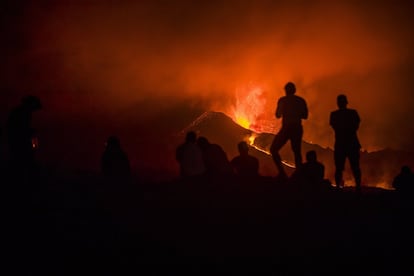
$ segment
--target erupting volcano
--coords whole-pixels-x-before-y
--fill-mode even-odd
[[[276,122],[271,122],[265,119],[268,117],[266,106],[267,106],[267,100],[264,94],[264,90],[261,86],[254,84],[250,84],[245,87],[240,88],[236,90],[235,95],[235,103],[232,107],[230,113],[231,118],[238,124],[243,127],[251,130],[257,133],[266,132],[273,132]]]
[[[407,275],[412,267],[413,229],[410,216],[414,211],[412,181],[414,166],[414,22],[412,1],[294,0],[58,0],[2,0],[0,4],[0,176],[5,214],[3,221],[5,262],[16,275],[76,274],[80,271],[91,274],[186,274],[306,274],[372,274]],[[308,151],[316,151],[318,165],[295,180],[295,158],[289,141],[279,152],[284,164],[276,166],[269,149],[282,124],[275,116],[278,99],[284,96],[287,82],[295,83],[296,94],[307,101],[308,117],[302,120],[303,134],[301,153],[304,159]],[[346,188],[339,190],[328,185],[335,180],[334,132],[330,125],[330,113],[337,109],[337,97],[346,94],[350,109],[358,110],[362,190],[356,189],[348,159],[343,176]],[[38,96],[43,108],[32,114],[33,108],[18,106],[26,95]],[[197,165],[190,178],[183,174],[183,165]],[[226,175],[211,173],[211,164],[219,168],[228,168]],[[193,141],[203,135],[213,146]],[[391,186],[397,174],[403,184]],[[225,156],[237,168],[233,174]],[[277,176],[284,168],[289,179]],[[180,158],[183,144],[188,158]],[[313,172],[318,174],[317,181],[309,181]],[[220,155],[220,163],[209,155]],[[12,141],[24,146],[11,146]]]
[[[280,121],[274,118],[277,99],[284,94],[283,85],[290,80],[297,85],[297,94],[307,100],[309,108],[309,119],[304,122],[304,144],[310,141],[328,152],[333,146],[333,133],[328,123],[329,113],[336,108],[335,100],[338,93],[346,93],[351,105],[361,116],[359,135],[363,149],[372,155],[376,152],[414,152],[414,126],[408,123],[413,116],[414,97],[412,92],[414,65],[413,20],[410,7],[392,2],[309,1],[305,3],[285,1],[137,1],[76,1],[38,4],[27,1],[6,1],[1,22],[4,42],[0,45],[2,54],[1,73],[0,126],[4,126],[8,113],[24,95],[33,94],[39,96],[44,104],[44,110],[33,118],[39,132],[39,155],[50,164],[75,164],[78,168],[95,169],[102,144],[108,135],[118,134],[131,154],[132,164],[141,172],[157,166],[175,166],[174,160],[166,160],[162,154],[145,160],[146,152],[157,152],[158,148],[175,148],[168,136],[183,129],[203,113],[222,112],[247,131],[241,139],[247,139],[256,149],[266,152],[269,142],[280,126]],[[398,171],[391,167],[404,165],[396,159],[382,161],[374,171],[390,171],[388,178]],[[237,140],[227,138],[228,151],[233,153]],[[228,130],[211,127],[210,133]],[[332,164],[332,155],[327,155],[326,165]],[[288,150],[282,157],[291,162]],[[211,115],[204,115],[199,121],[211,119]],[[273,165],[268,171],[271,175],[276,172]]]
[[[180,140],[186,131],[193,130],[200,135],[208,137],[210,141],[220,144],[226,152],[229,158],[236,156],[237,152],[236,146],[239,141],[245,141],[249,143],[251,147],[251,153],[260,160],[260,174],[267,176],[276,176],[277,170],[270,154],[270,146],[276,132],[270,133],[265,132],[259,133],[252,130],[244,128],[241,124],[237,124],[234,119],[221,112],[206,111],[196,118],[185,128],[180,133]],[[413,153],[395,150],[386,149],[373,152],[361,151],[361,162],[363,185],[371,187],[377,187],[387,189],[391,189],[392,178],[400,171],[400,164],[410,164],[414,165]],[[325,177],[333,181],[334,177],[334,170],[333,153],[332,149],[304,141],[302,143],[302,154],[304,155],[307,151],[312,150],[316,151],[319,161],[325,165]],[[294,158],[289,143],[281,149],[281,155],[284,160],[283,162],[289,174],[295,169],[294,165]],[[349,168],[349,164],[346,164],[346,169],[344,173],[345,186],[354,186],[354,182]]]

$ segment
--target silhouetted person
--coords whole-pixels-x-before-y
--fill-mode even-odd
[[[340,188],[344,187],[343,176],[343,172],[346,159],[348,158],[350,163],[356,186],[358,192],[361,188],[361,172],[359,163],[361,146],[357,134],[360,122],[360,118],[356,110],[347,108],[348,101],[345,95],[342,94],[337,96],[337,102],[338,110],[331,112],[330,117],[330,124],[335,133],[334,157],[336,170],[335,173],[335,178],[336,186]]]
[[[311,150],[306,153],[306,161],[303,165],[301,169],[303,171],[306,178],[308,182],[315,184],[321,183],[323,181],[324,177],[325,168],[324,165],[317,160],[317,155],[315,151]]]
[[[35,130],[32,126],[32,113],[42,108],[42,106],[39,98],[34,96],[27,96],[22,99],[21,103],[10,112],[7,122],[7,134],[10,158],[11,165],[15,173],[30,174],[24,177],[30,177],[29,175],[34,172],[35,167],[34,148],[32,141],[35,137]]]
[[[2,140],[1,142],[2,138],[2,130],[0,127],[0,146],[2,145]],[[0,155],[0,162],[2,161],[2,156]],[[3,153],[2,152],[0,147],[0,154]]]
[[[414,190],[414,175],[411,170],[410,167],[406,166],[402,166],[400,173],[393,179],[392,185],[397,191],[405,194],[412,195],[412,194]]]
[[[316,151],[311,150],[306,153],[306,162],[297,170],[294,173],[291,177],[291,180],[297,183],[306,185],[306,188],[317,189],[330,187],[330,181],[324,178],[325,168],[323,164],[317,160],[317,156]]]
[[[259,166],[259,162],[257,158],[248,154],[249,148],[248,144],[246,142],[242,141],[243,142],[238,143],[238,150],[240,154],[240,155],[235,157],[231,160],[231,164],[233,167],[235,171],[236,175],[243,177],[256,177],[260,174],[258,174]]]
[[[308,119],[308,108],[305,100],[295,94],[296,90],[295,83],[289,82],[284,86],[286,95],[280,98],[278,101],[275,115],[277,119],[282,118],[282,124],[281,128],[274,139],[270,149],[273,159],[279,171],[279,175],[285,178],[286,174],[283,167],[279,153],[279,150],[285,145],[288,140],[290,140],[292,149],[294,153],[296,169],[302,165],[301,147],[303,132],[302,119]]]
[[[105,150],[101,158],[101,169],[103,174],[107,179],[112,180],[126,180],[130,177],[131,173],[130,164],[127,155],[123,150],[121,146],[120,142],[118,138],[114,136],[110,136],[107,141]]]
[[[213,176],[228,176],[233,174],[233,169],[228,159],[226,154],[222,148],[217,144],[210,143],[206,138],[201,136],[197,139],[197,143],[200,147],[203,153],[203,158],[206,168],[208,175]]]
[[[196,142],[197,140],[197,136],[195,132],[191,131],[186,134],[185,142],[177,147],[176,152],[176,159],[180,166],[180,175],[182,178],[186,178],[203,175],[206,171],[204,163],[202,150]]]

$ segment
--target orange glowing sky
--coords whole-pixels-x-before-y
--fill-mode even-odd
[[[261,87],[260,98],[251,101],[262,104],[255,109],[255,117],[264,122],[278,122],[273,118],[276,100],[283,94],[283,86],[288,80],[297,83],[298,94],[308,101],[311,116],[305,123],[305,139],[326,146],[333,146],[333,136],[328,124],[329,112],[336,108],[335,101],[337,93],[347,93],[351,107],[358,110],[362,119],[360,137],[364,148],[370,150],[386,147],[407,147],[414,151],[414,125],[410,123],[413,114],[414,94],[414,32],[411,28],[414,24],[409,3],[394,1],[128,1],[86,1],[10,1],[4,5],[1,24],[4,34],[1,69],[2,108],[6,110],[24,93],[40,94],[48,107],[65,116],[76,114],[90,114],[129,107],[134,103],[150,99],[164,104],[170,100],[202,103],[206,108],[233,114],[247,96],[251,85]],[[158,112],[156,104],[151,110]]]

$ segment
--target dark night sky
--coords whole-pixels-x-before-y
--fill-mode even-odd
[[[206,108],[231,113],[237,92],[254,83],[263,89],[263,100],[258,112],[262,118],[273,120],[275,100],[283,94],[283,86],[288,80],[297,83],[298,94],[307,99],[310,109],[310,118],[305,124],[305,139],[326,146],[333,145],[333,136],[328,124],[329,112],[336,108],[335,99],[338,93],[347,93],[351,107],[358,110],[362,118],[360,136],[364,149],[373,150],[385,147],[404,147],[414,151],[414,124],[410,123],[414,113],[414,37],[412,8],[403,1],[155,1],[6,1],[1,4],[1,26],[2,36],[1,51],[0,104],[2,125],[10,108],[18,102],[21,96],[29,93],[39,95],[46,106],[40,116],[45,123],[53,125],[58,119],[75,124],[79,121],[99,121],[101,114],[127,110],[139,102],[150,101],[154,105],[144,111],[157,113],[171,102],[198,103]]]

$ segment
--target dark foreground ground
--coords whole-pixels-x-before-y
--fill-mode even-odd
[[[365,188],[359,196],[353,190],[310,192],[268,178],[255,181],[228,180],[224,181],[198,181],[191,183],[176,181],[161,183],[142,183],[138,181],[109,183],[94,175],[61,176],[44,173],[37,183],[29,184],[8,179],[3,182],[3,199],[5,215],[3,219],[5,263],[9,267],[7,275],[126,275],[180,275],[187,272],[196,275],[277,275],[330,273],[347,275],[366,274],[408,275],[413,273],[413,205],[409,197],[402,197],[392,191]]]

